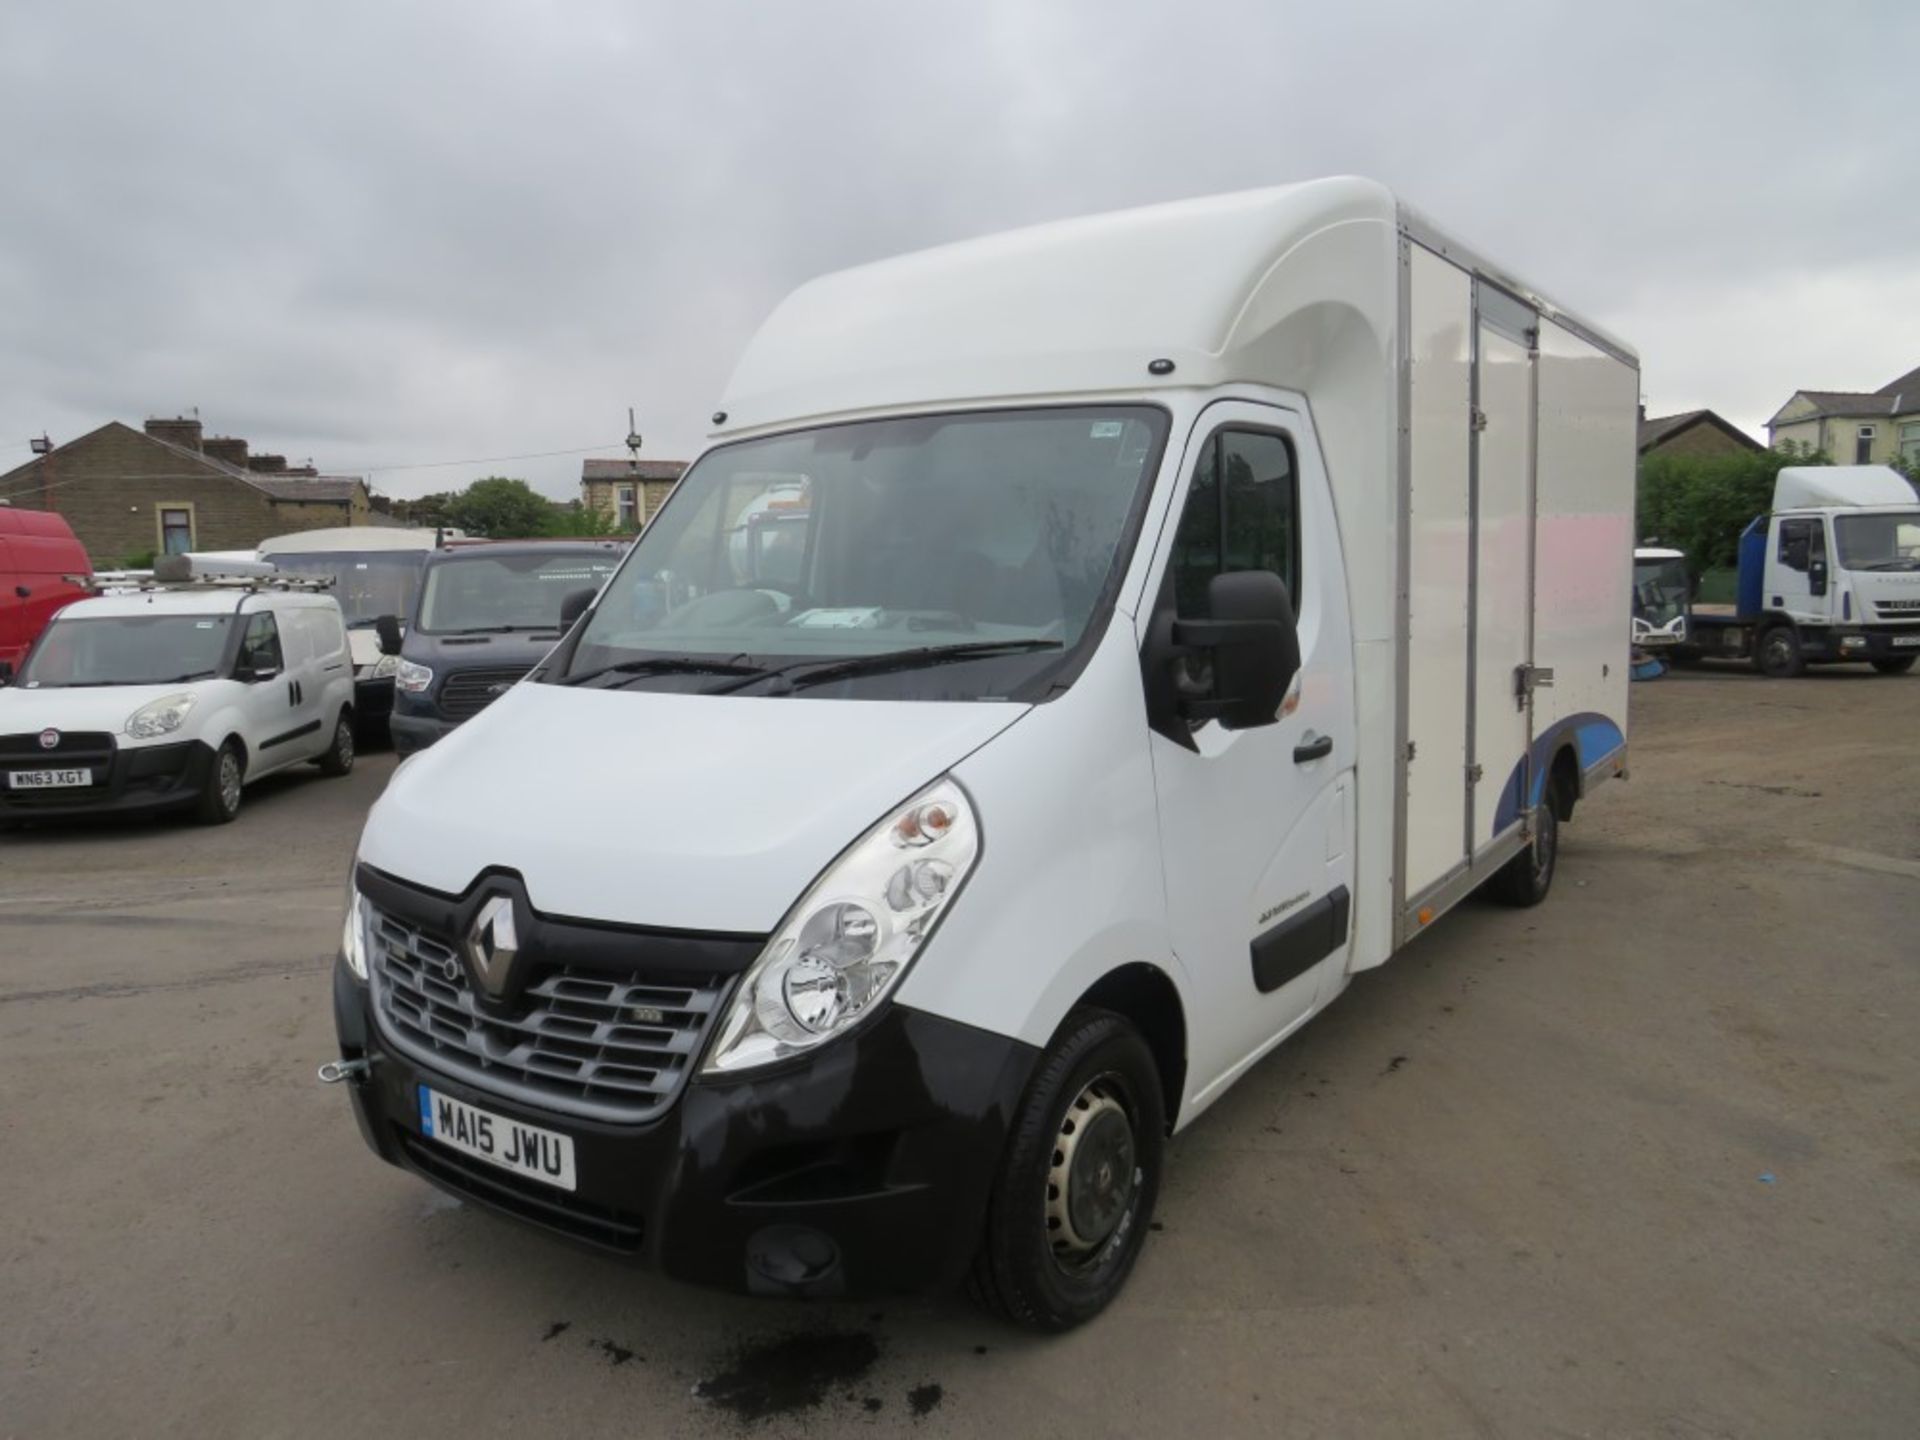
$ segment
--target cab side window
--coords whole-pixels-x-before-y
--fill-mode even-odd
[[[239,664],[257,673],[285,669],[278,632],[273,616],[266,613],[259,613],[250,617],[243,637]]]
[[[1298,484],[1291,441],[1274,433],[1225,429],[1210,436],[1197,463],[1170,562],[1177,613],[1184,618],[1207,618],[1207,589],[1214,575],[1232,571],[1267,570],[1281,577],[1298,610],[1300,567]]]
[[[1818,520],[1781,520],[1780,525],[1780,563],[1790,570],[1810,570],[1816,561],[1825,564],[1827,556],[1827,538],[1825,529]]]

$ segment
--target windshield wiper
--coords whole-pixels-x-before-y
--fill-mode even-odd
[[[608,675],[636,677],[657,674],[712,674],[735,675],[756,679],[770,673],[761,667],[730,660],[708,659],[691,656],[660,656],[619,662],[561,678],[553,683],[569,686],[578,685]]]
[[[558,631],[561,626],[556,622],[547,624],[503,624],[467,627],[446,631],[434,631],[425,633],[456,635],[511,633],[526,631]]]
[[[768,670],[736,685],[717,687],[706,692],[710,694],[732,693],[761,678],[785,678],[789,691],[850,677],[916,669],[941,664],[992,656],[1064,649],[1061,641],[1044,639],[1010,639],[922,647],[828,660],[808,660]]]

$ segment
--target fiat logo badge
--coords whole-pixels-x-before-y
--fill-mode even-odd
[[[61,739],[61,734],[57,729],[48,728],[39,733],[38,742],[42,749],[49,750],[57,748]]]

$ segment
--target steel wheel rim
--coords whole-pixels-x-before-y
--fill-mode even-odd
[[[237,758],[229,751],[222,754],[220,762],[219,781],[220,797],[225,809],[229,811],[237,810],[240,803],[242,786],[240,770]]]
[[[1080,1273],[1103,1264],[1128,1237],[1142,1180],[1129,1097],[1119,1076],[1108,1073],[1089,1081],[1066,1108],[1054,1141],[1043,1200],[1047,1241],[1055,1263],[1068,1273]]]
[[[1767,641],[1766,653],[1768,662],[1771,666],[1783,668],[1790,664],[1792,659],[1791,646],[1788,637],[1777,630]]]
[[[348,725],[343,721],[337,726],[335,744],[336,758],[343,764],[350,764],[354,756],[354,744],[351,731]]]

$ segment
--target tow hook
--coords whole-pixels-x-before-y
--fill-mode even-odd
[[[348,1081],[361,1082],[371,1073],[371,1063],[364,1058],[333,1060],[318,1067],[317,1077],[321,1083],[330,1085]]]

